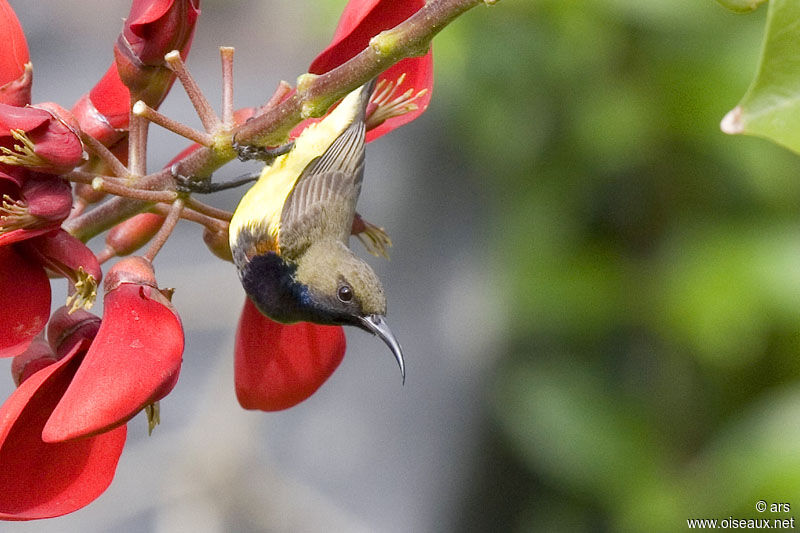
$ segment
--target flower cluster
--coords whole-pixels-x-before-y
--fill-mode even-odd
[[[142,170],[146,131],[131,112],[132,103],[141,101],[153,112],[164,99],[177,76],[186,87],[181,60],[187,55],[199,13],[199,0],[135,0],[114,48],[115,60],[101,80],[68,111],[53,103],[30,105],[32,70],[25,38],[17,18],[6,0],[0,0],[0,155],[0,327],[0,356],[12,358],[11,372],[17,388],[0,407],[0,520],[27,520],[57,516],[77,510],[97,498],[110,484],[126,439],[126,422],[144,410],[151,430],[158,423],[159,401],[173,389],[179,376],[184,346],[183,328],[169,291],[158,287],[152,261],[179,217],[204,224],[206,244],[219,256],[229,260],[226,213],[196,201],[172,187],[153,188]],[[341,327],[302,323],[287,325],[268,320],[246,299],[238,325],[235,348],[235,392],[243,408],[272,411],[291,407],[312,395],[334,371],[345,354],[345,338]],[[432,85],[432,56],[403,59],[382,74],[368,111],[369,142],[417,117],[428,106]],[[310,63],[310,73],[323,74],[342,65],[368,46],[371,38],[409,18],[426,4],[423,0],[350,0],[345,9],[330,45]],[[118,220],[111,217],[105,250],[96,255],[82,242],[87,237],[79,232],[81,216],[104,209],[101,200],[109,193],[130,199]],[[352,232],[369,243],[370,251],[384,253],[389,240],[382,231],[357,217]],[[51,278],[67,280],[66,303],[51,315]],[[232,128],[260,111],[251,109],[235,112],[223,113],[223,127]],[[208,144],[192,145],[167,165],[160,177]],[[103,280],[103,317],[89,313]],[[105,261],[130,254],[149,243],[146,254],[121,258],[102,275]],[[283,90],[271,100],[273,106],[288,97],[292,90]],[[292,130],[295,135],[312,121],[307,119]],[[172,50],[180,51],[180,58],[169,59]]]

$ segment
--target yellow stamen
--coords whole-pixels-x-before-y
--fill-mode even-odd
[[[413,88],[408,89],[400,95],[395,97],[397,90],[404,81],[407,74],[403,72],[395,82],[390,81],[387,84],[385,79],[379,80],[370,102],[376,106],[369,115],[366,122],[366,127],[368,130],[378,126],[387,120],[394,117],[399,116],[418,109],[418,105],[413,102],[428,92],[426,88],[415,93]]]
[[[37,167],[47,166],[48,162],[35,153],[35,145],[22,129],[12,129],[10,132],[13,138],[23,144],[15,144],[12,150],[6,147],[0,147],[0,151],[3,155],[0,158],[0,163],[3,163],[16,166]]]
[[[97,282],[93,275],[89,274],[80,266],[77,272],[77,279],[74,283],[75,292],[67,297],[66,305],[70,307],[69,314],[77,310],[82,308],[88,310],[92,307],[96,299],[97,291]]]
[[[39,219],[28,212],[28,204],[23,200],[16,200],[7,195],[3,195],[0,205],[0,234],[20,229],[30,228],[37,225]]]

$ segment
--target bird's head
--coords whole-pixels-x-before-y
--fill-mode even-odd
[[[404,366],[401,348],[385,321],[386,307],[386,298],[381,281],[370,266],[339,241],[326,240],[312,243],[296,264],[295,280],[307,288],[308,305],[317,315],[314,321],[335,324],[356,326],[380,337],[390,348],[404,375]]]

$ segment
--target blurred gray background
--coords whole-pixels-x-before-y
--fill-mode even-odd
[[[2,531],[355,531],[442,531],[450,528],[471,474],[487,361],[484,348],[497,338],[499,304],[481,255],[488,232],[482,222],[482,194],[463,179],[468,170],[440,145],[439,108],[435,95],[429,111],[414,123],[370,145],[360,211],[369,220],[386,227],[394,242],[391,261],[371,260],[388,290],[390,324],[405,348],[408,379],[403,387],[396,365],[384,343],[359,331],[347,331],[348,349],[343,363],[321,390],[299,406],[280,413],[245,412],[235,401],[232,374],[233,336],[244,296],[232,265],[215,259],[203,246],[200,227],[183,222],[155,263],[160,286],[177,288],[173,301],[181,312],[187,341],[181,378],[175,390],[161,403],[162,423],[148,439],[143,415],[129,422],[129,437],[113,484],[99,500],[70,516],[34,523],[0,524]],[[258,105],[267,100],[281,78],[292,83],[329,40],[344,2],[205,1],[187,65],[213,103],[221,100],[218,45],[235,46],[236,107]],[[27,35],[34,67],[34,101],[55,101],[67,108],[95,83],[112,61],[112,45],[130,6],[127,0],[99,2],[12,2]],[[187,142],[154,126],[151,130],[149,167],[157,170]],[[183,90],[177,83],[161,109],[169,116],[200,127]],[[212,203],[233,210],[241,190],[219,195]],[[219,180],[251,169],[236,162],[216,173]],[[53,303],[61,303],[63,288],[56,283]],[[3,394],[11,391],[11,377],[1,380]],[[357,253],[367,255],[355,239]]]

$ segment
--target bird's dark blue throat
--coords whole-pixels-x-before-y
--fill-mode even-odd
[[[335,313],[325,308],[324,304],[314,299],[307,286],[295,280],[296,266],[286,261],[273,251],[251,257],[243,266],[240,272],[241,281],[246,293],[261,312],[275,321],[286,323],[305,321],[321,324],[356,325],[351,317]]]

